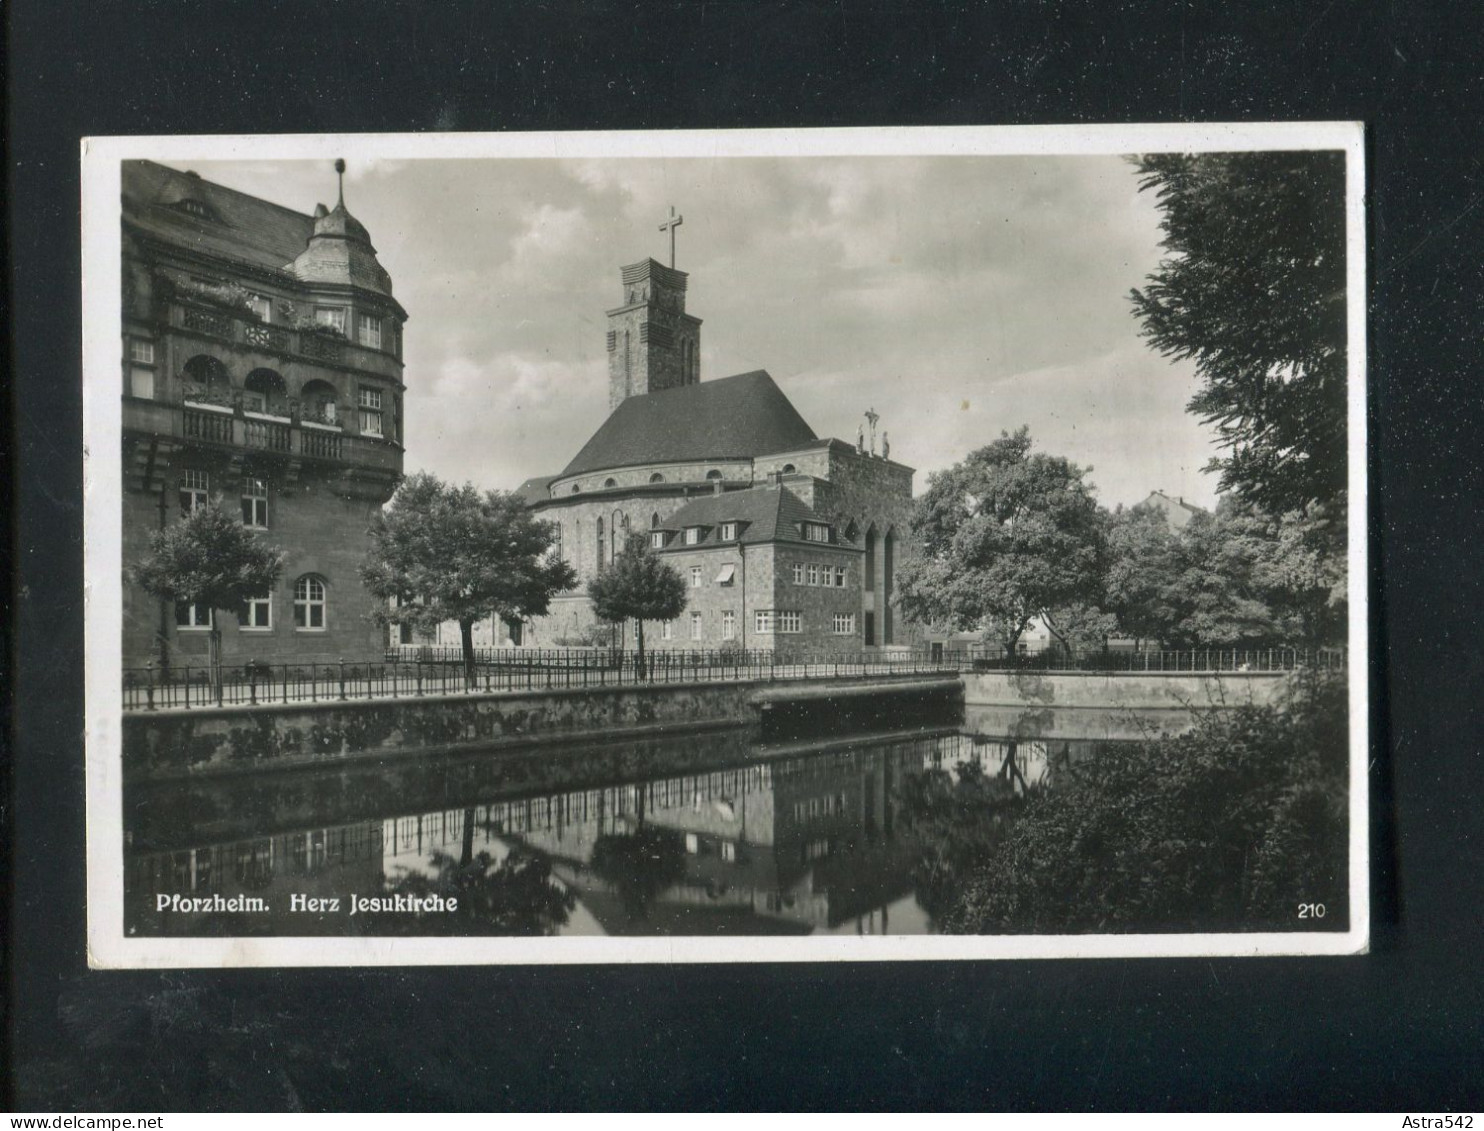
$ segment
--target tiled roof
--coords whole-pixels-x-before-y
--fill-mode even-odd
[[[121,170],[124,219],[146,233],[176,244],[281,270],[303,252],[313,229],[313,217],[150,161],[123,161]],[[216,219],[194,216],[181,206],[188,201],[199,201]]]
[[[563,475],[660,462],[701,462],[753,456],[799,448],[817,437],[766,371],[761,370],[625,399],[564,469]]]
[[[688,527],[706,527],[700,547],[720,545],[719,528],[722,523],[736,521],[739,525],[737,542],[752,544],[781,541],[804,542],[802,522],[825,522],[805,502],[787,488],[776,485],[764,485],[741,490],[710,494],[689,502],[662,524],[661,529],[678,532]],[[855,549],[837,528],[832,548]],[[679,537],[672,539],[667,549],[696,549],[695,545],[686,546]]]
[[[525,480],[515,491],[529,506],[549,499],[549,485],[557,476],[547,476],[543,477],[535,477]]]

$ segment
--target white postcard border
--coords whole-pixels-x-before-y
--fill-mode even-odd
[[[82,146],[82,317],[84,430],[86,781],[88,962],[94,968],[286,967],[493,964],[768,962],[1340,955],[1366,952],[1370,925],[1369,872],[1366,399],[1364,161],[1362,125],[1354,122],[973,127],[892,127],[879,129],[468,134],[375,134],[113,137],[84,139]],[[1074,155],[1322,148],[1347,152],[1348,373],[1349,389],[1350,926],[1346,932],[1072,935],[664,938],[128,938],[123,933],[124,862],[121,765],[122,543],[121,403],[115,381],[121,332],[120,161],[145,158],[166,161],[323,159],[328,152],[348,159],[673,158],[977,155]]]

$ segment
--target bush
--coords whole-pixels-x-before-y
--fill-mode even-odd
[[[987,821],[982,775],[962,772],[955,786],[937,785],[938,797],[915,800],[919,824],[925,819],[960,830],[947,859],[939,847],[925,852],[918,871],[941,927],[951,933],[1051,933],[1141,931],[1247,931],[1313,928],[1295,915],[1298,902],[1326,903],[1325,928],[1344,929],[1348,920],[1348,726],[1344,681],[1311,673],[1294,678],[1287,701],[1273,707],[1209,711],[1185,734],[1103,747],[1083,762],[1060,767],[1049,789],[1030,792],[999,829]]]

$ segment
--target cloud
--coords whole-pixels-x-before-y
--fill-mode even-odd
[[[607,416],[605,311],[620,301],[619,266],[670,251],[658,226],[672,204],[686,217],[677,239],[678,266],[689,273],[688,311],[702,318],[703,379],[765,367],[819,432],[852,439],[862,411],[874,405],[891,437],[893,455],[925,472],[949,465],[1006,429],[1028,422],[1038,446],[1092,466],[1104,502],[1134,502],[1156,487],[1209,503],[1215,485],[1198,470],[1214,453],[1209,432],[1183,410],[1196,385],[1188,365],[1172,365],[1146,348],[1126,297],[1159,262],[1157,212],[1127,163],[1112,157],[940,157],[549,160],[355,161],[347,185],[347,205],[366,224],[410,317],[405,339],[408,465],[498,488],[559,470]],[[202,175],[307,212],[335,191],[328,158],[323,162],[200,163]]]

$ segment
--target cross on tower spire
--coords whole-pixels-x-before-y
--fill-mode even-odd
[[[670,219],[658,226],[661,232],[668,230],[670,235],[670,267],[674,269],[676,260],[676,230],[683,222],[683,216],[677,215],[673,204],[670,208]]]

